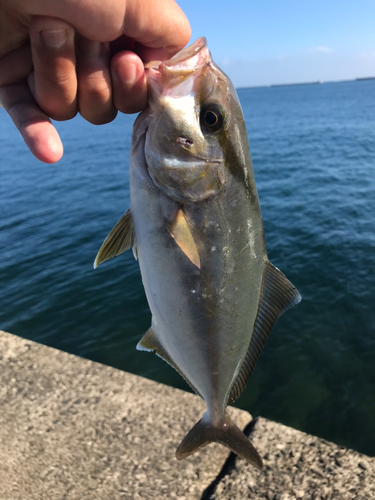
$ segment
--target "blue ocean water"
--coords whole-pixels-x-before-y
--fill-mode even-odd
[[[256,180],[262,208],[269,258],[297,286],[303,297],[303,302],[283,316],[273,330],[247,388],[236,404],[255,415],[262,415],[375,456],[375,84],[374,80],[364,81],[263,88],[239,89],[239,94],[247,124]],[[85,357],[185,389],[187,385],[174,370],[153,354],[135,351],[135,345],[150,325],[150,315],[142,286],[137,263],[130,252],[93,270],[92,263],[103,239],[129,206],[128,159],[133,117],[120,115],[114,123],[96,128],[77,118],[71,122],[56,124],[65,145],[64,158],[56,165],[42,165],[30,155],[4,110],[0,110],[0,329]]]

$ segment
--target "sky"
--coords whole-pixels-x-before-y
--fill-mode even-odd
[[[375,76],[375,0],[176,0],[189,19],[192,29],[192,42],[201,35],[206,37],[214,60],[230,77],[236,87],[260,86],[264,85],[320,81],[333,81]]]

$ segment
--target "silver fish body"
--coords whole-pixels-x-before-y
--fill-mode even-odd
[[[199,39],[190,47],[182,51],[169,61],[150,65],[147,71],[150,91],[149,108],[138,117],[134,125],[130,163],[131,210],[118,223],[108,237],[98,255],[96,265],[132,246],[138,257],[145,291],[152,314],[152,325],[137,347],[155,352],[176,368],[206,403],[207,411],[201,421],[196,424],[177,449],[177,458],[184,458],[211,441],[221,442],[257,467],[262,465],[261,458],[251,443],[230,419],[225,410],[228,403],[236,399],[244,388],[272,326],[284,310],[299,302],[300,296],[284,275],[270,264],[267,257],[261,212],[252,168],[246,128],[238,98],[230,80],[212,61],[204,39]]]

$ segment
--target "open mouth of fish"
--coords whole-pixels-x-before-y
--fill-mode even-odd
[[[205,37],[200,37],[190,46],[182,50],[172,58],[164,62],[158,61],[151,61],[145,65],[148,82],[157,89],[160,94],[168,95],[168,90],[173,88],[185,81],[194,73],[199,72],[201,68],[211,61],[211,56],[207,47],[207,43]]]

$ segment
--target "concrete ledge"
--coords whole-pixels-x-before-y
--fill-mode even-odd
[[[248,413],[235,409],[230,410],[234,421],[248,432],[265,461],[265,470],[260,473],[219,445],[213,444],[180,463],[174,457],[176,446],[204,411],[204,403],[196,396],[5,333],[0,331],[0,500],[107,500],[128,499],[231,500],[240,499],[293,500],[297,498],[308,500],[368,500],[375,499],[375,460],[262,418],[252,421]]]
[[[0,500],[74,500],[161,499],[174,498],[190,500],[199,498],[220,471],[230,452],[216,443],[180,463],[175,457],[175,449],[185,435],[205,411],[205,405],[197,396],[26,340],[0,331]],[[252,419],[248,413],[233,408],[231,415],[240,428],[244,428]]]
[[[336,445],[327,441],[259,417],[251,423],[248,429],[252,441],[264,459],[264,469],[260,472],[232,455],[228,461],[221,475],[206,493],[205,500],[241,500],[245,499],[286,500],[375,500],[375,459]]]

